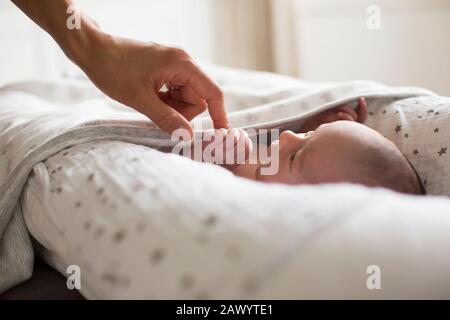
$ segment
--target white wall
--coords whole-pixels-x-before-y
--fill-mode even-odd
[[[211,61],[213,56],[212,33],[210,28],[212,20],[209,0],[79,0],[80,7],[101,24],[102,29],[118,35],[127,36],[147,41],[153,41],[181,46],[187,49],[195,58],[204,60]],[[0,85],[7,82],[31,78],[53,76],[59,76],[71,73],[73,68],[50,37],[43,32],[23,14],[8,0],[0,0]]]
[[[300,75],[308,80],[341,80],[370,79],[393,85],[415,85],[425,87],[450,97],[450,0],[291,0],[296,2],[297,22],[291,31],[300,59],[297,69],[287,73]],[[81,7],[99,22],[103,29],[118,34],[145,40],[150,40],[185,47],[195,58],[210,61],[217,61],[221,50],[234,50],[232,45],[223,45],[223,39],[214,36],[217,19],[214,19],[213,0],[79,0]],[[52,40],[26,17],[8,0],[0,0],[0,84],[31,77],[60,76],[71,72],[70,65]],[[378,4],[382,10],[381,30],[373,31],[366,28],[366,8],[372,4]],[[273,0],[273,6],[280,6],[277,0]]]
[[[0,83],[32,76],[37,76],[55,73],[57,67],[54,62],[56,58],[54,45],[46,34],[39,31],[37,27],[15,8],[9,0],[0,0]]]
[[[301,64],[298,71],[302,77],[312,80],[337,80],[368,79],[380,81],[392,85],[414,85],[428,88],[440,94],[450,96],[450,0],[368,0],[298,0],[299,22],[299,34]],[[366,26],[367,15],[366,10],[370,4],[377,4],[382,10],[380,30],[369,30]]]

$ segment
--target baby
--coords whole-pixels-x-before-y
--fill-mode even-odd
[[[384,187],[398,192],[410,194],[424,194],[424,189],[414,169],[393,143],[377,132],[361,124],[367,119],[367,106],[364,98],[360,98],[356,110],[349,105],[341,106],[324,112],[310,118],[299,128],[294,131],[285,131],[280,134],[279,140],[273,141],[268,148],[268,153],[278,152],[278,170],[273,174],[268,175],[262,174],[263,168],[268,164],[260,160],[257,155],[253,154],[257,148],[253,148],[252,142],[245,130],[230,129],[223,137],[232,138],[236,147],[241,141],[245,147],[245,159],[255,156],[258,160],[253,164],[247,162],[236,165],[223,165],[238,176],[263,182],[289,184],[293,185],[331,183],[352,183],[359,184],[369,187]],[[222,142],[214,141],[215,145]]]

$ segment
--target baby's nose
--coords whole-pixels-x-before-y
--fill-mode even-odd
[[[280,140],[282,139],[284,140],[296,135],[293,131],[289,130],[285,130],[287,131],[283,131],[280,135]]]
[[[296,142],[304,140],[308,135],[310,133],[301,133],[297,134],[292,131],[288,130],[281,133],[280,137],[280,141],[294,141]]]
[[[291,131],[284,131],[280,136],[280,148],[289,151],[289,149],[293,148],[297,148],[303,144],[303,143],[306,139],[308,135],[303,133],[299,134],[297,134]]]

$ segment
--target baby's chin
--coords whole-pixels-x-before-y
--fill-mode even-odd
[[[279,168],[274,172],[274,168],[270,169],[273,164],[266,164],[258,163],[253,170],[254,170],[254,180],[264,183],[275,183],[291,185],[297,185],[304,184],[300,181],[300,177],[294,177],[289,173]]]

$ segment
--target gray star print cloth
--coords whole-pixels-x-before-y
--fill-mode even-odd
[[[158,130],[143,116],[106,98],[85,81],[68,81],[52,82],[40,81],[7,86],[0,88],[0,293],[31,276],[33,261],[33,251],[18,201],[25,183],[34,165],[67,148],[92,141],[105,140],[120,140],[156,148],[166,147],[172,145],[167,135]],[[427,101],[436,112],[443,111],[432,101],[442,102],[441,98],[434,96],[432,92],[417,88],[391,88],[378,83],[363,81],[338,84],[324,83],[312,83],[266,74],[257,74],[229,73],[225,79],[219,69],[210,71],[212,75],[224,86],[230,111],[231,126],[244,128],[281,127],[297,123],[309,116],[343,103],[355,101],[358,97],[403,99],[407,98],[429,96]],[[441,159],[446,156],[446,146],[438,144],[432,147],[414,144],[404,150],[409,154],[418,149],[417,162],[420,158],[432,164],[440,158],[437,152],[441,151]],[[433,172],[423,169],[424,178],[429,179],[430,186],[440,184],[437,178],[443,171]],[[409,133],[413,139],[419,131],[411,130],[412,123],[399,123],[403,128],[398,134]],[[207,129],[211,126],[205,117],[194,123],[196,128]],[[429,137],[441,137],[446,131],[439,125],[439,133],[427,133]],[[423,117],[432,116],[424,108]],[[395,129],[396,121],[391,121],[394,128],[388,127],[387,131]],[[278,85],[267,86],[268,79]]]
[[[369,117],[365,124],[376,130],[395,143],[417,171],[428,194],[450,196],[450,98],[437,96],[426,96],[406,99],[368,99]]]

